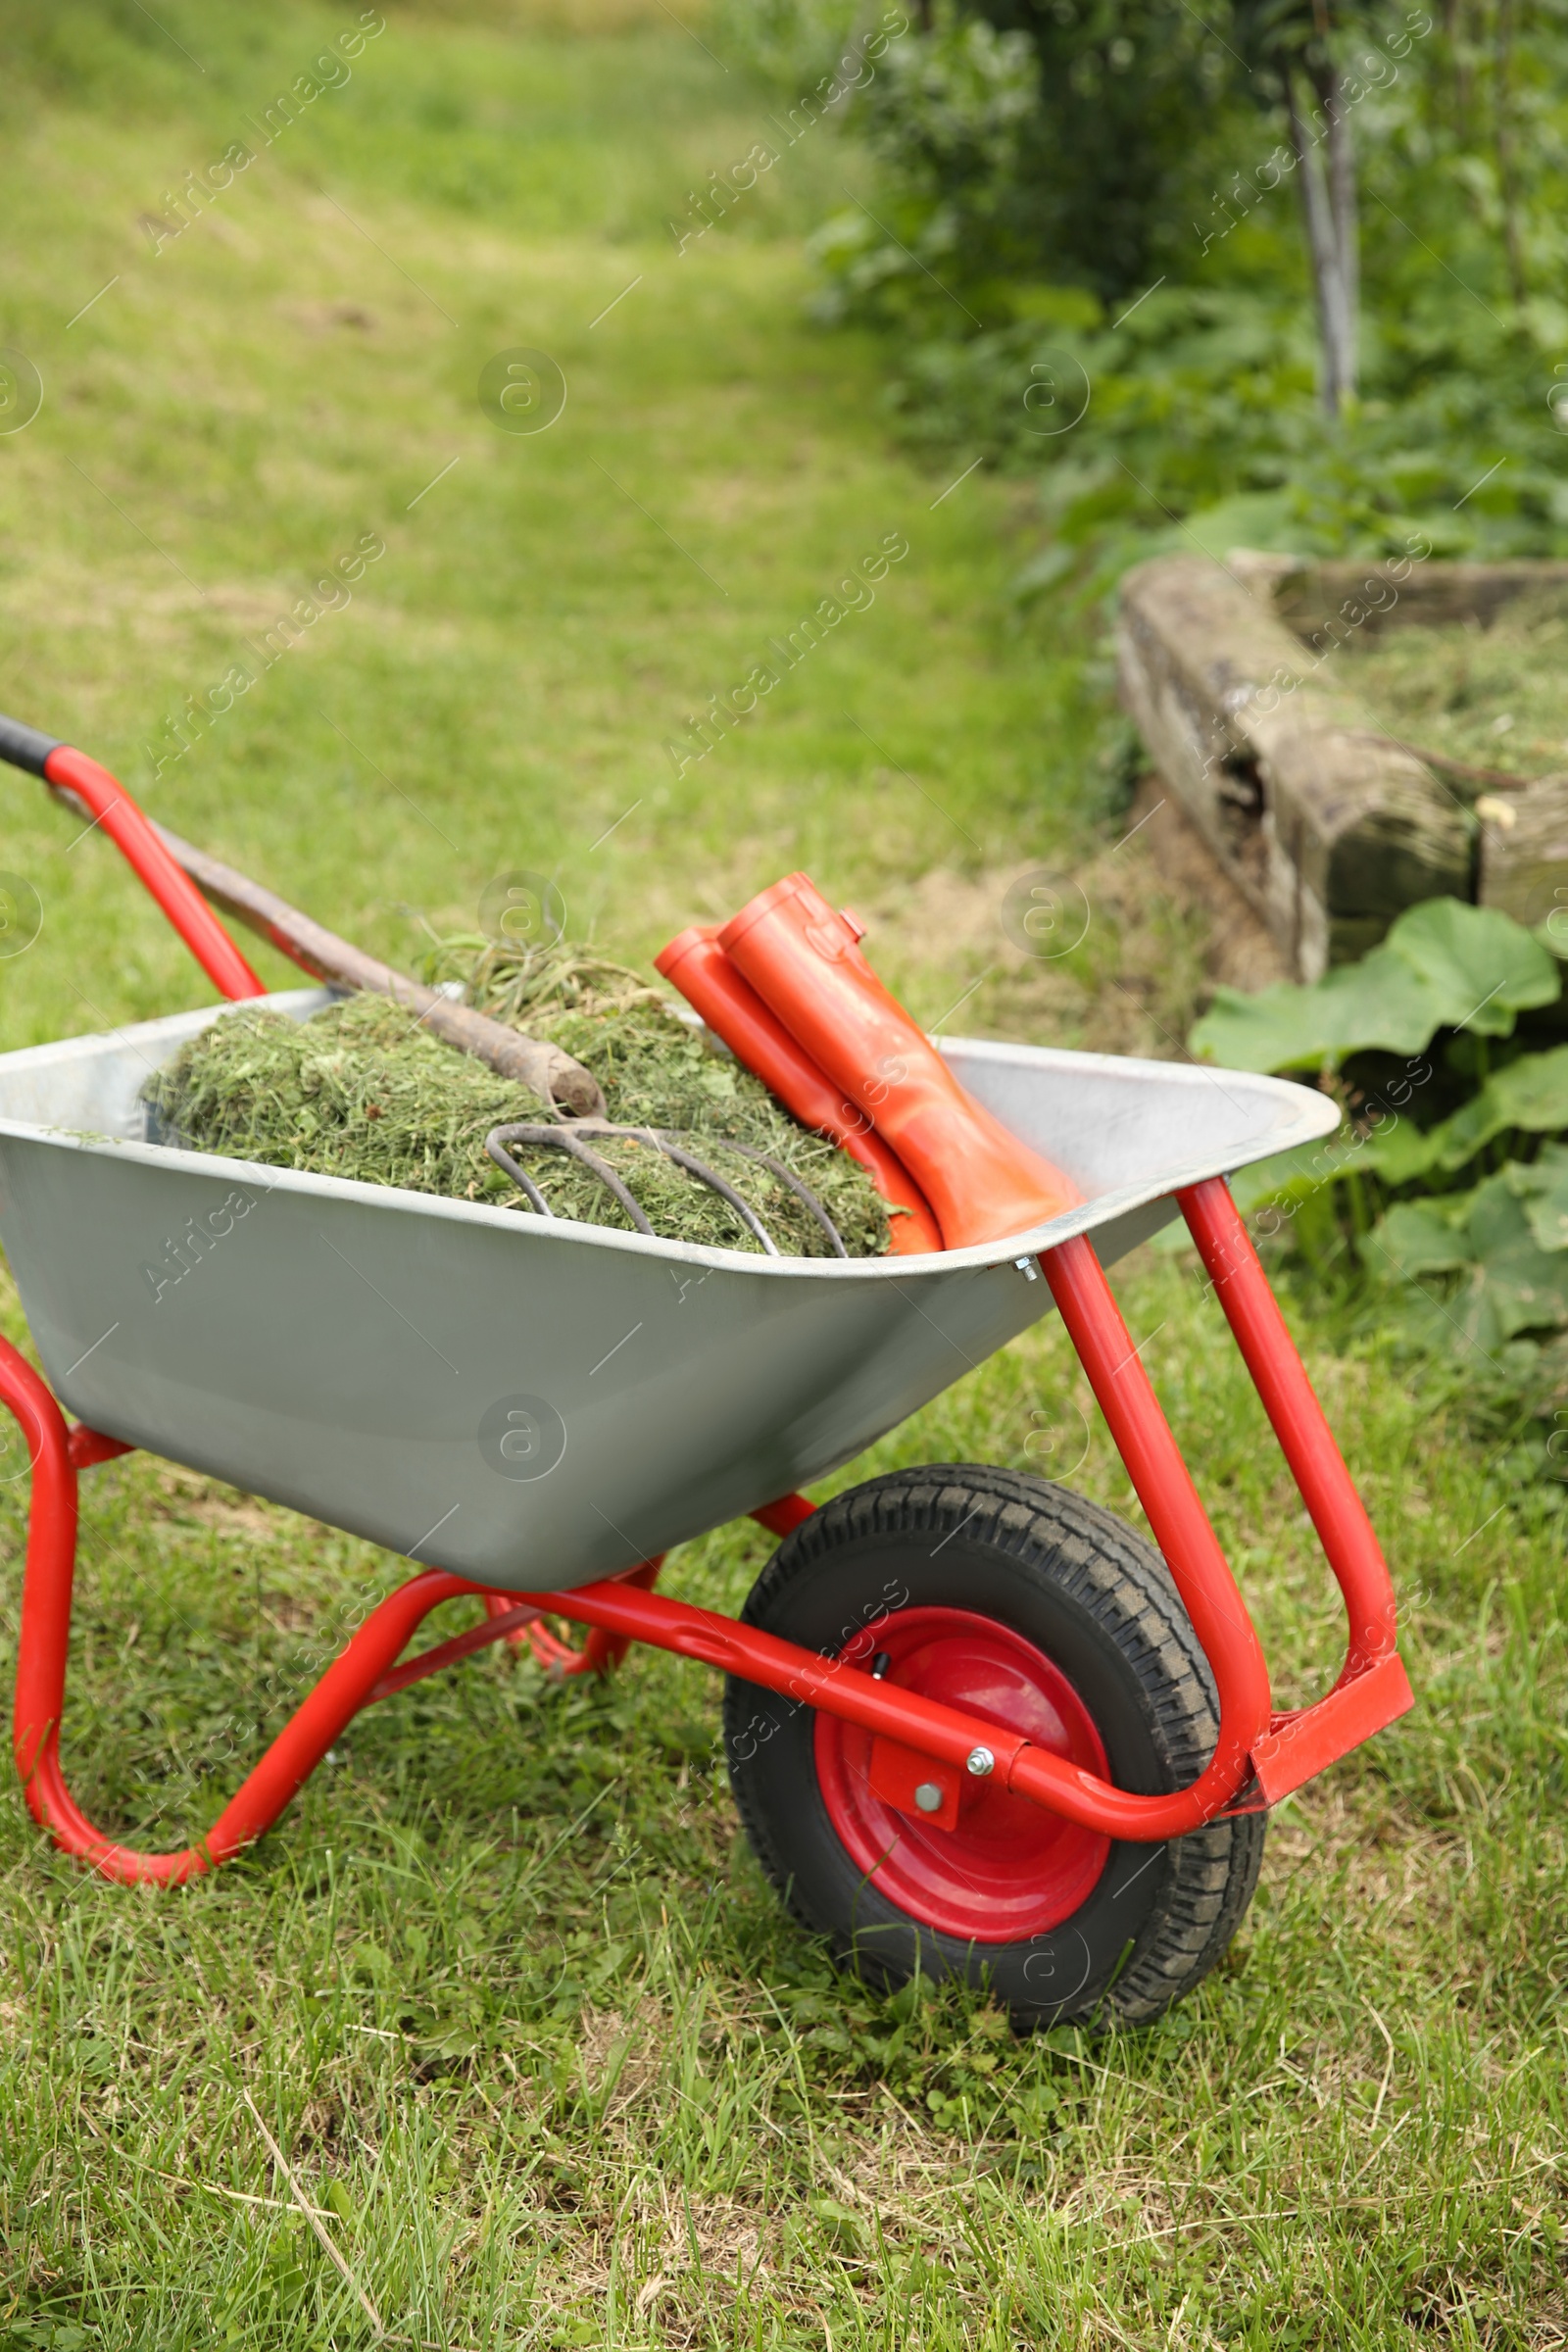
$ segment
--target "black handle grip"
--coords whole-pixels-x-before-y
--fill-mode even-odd
[[[54,738],[10,717],[0,714],[0,759],[27,772],[43,777],[48,757],[61,743],[62,739]]]

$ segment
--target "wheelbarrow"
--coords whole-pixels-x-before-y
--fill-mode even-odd
[[[354,1716],[499,1638],[528,1643],[559,1673],[608,1669],[637,1641],[719,1669],[730,1786],[756,1855],[801,1923],[877,1982],[955,1975],[988,1985],[1019,2022],[1152,2019],[1216,1963],[1250,1900],[1269,1808],[1410,1706],[1387,1567],[1225,1181],[1239,1167],[1330,1132],[1339,1114],[1314,1091],[1252,1074],[969,1040],[942,1045],[959,1081],[1003,1124],[1068,1173],[1083,1203],[1002,1242],[880,1259],[764,1257],[172,1149],[149,1132],[145,1080],[224,1009],[220,1005],[0,1056],[0,1233],[48,1382],[0,1342],[0,1394],[21,1431],[3,1474],[32,1478],[13,1742],[28,1807],[57,1842],[114,1881],[180,1883],[237,1854],[268,1831]],[[297,1509],[420,1564],[366,1620],[198,1843],[167,1854],[133,1851],[88,1822],[66,1787],[60,1750],[80,1472],[137,1446]],[[1316,1704],[1276,1713],[1259,1641],[1102,1269],[1182,1214],[1338,1581],[1349,1625],[1344,1671]],[[947,1463],[879,1476],[814,1507],[800,1490],[830,1475],[1054,1306],[1064,1321],[1154,1541],[1061,1485],[1009,1469]],[[305,1019],[332,999],[318,988],[270,996],[124,788],[81,752],[4,720],[0,752],[86,809],[125,854],[220,995]],[[661,1594],[653,1586],[669,1549],[747,1513],[781,1540],[738,1620]],[[457,1594],[481,1604],[472,1628],[404,1658],[423,1618]],[[587,1630],[574,1649],[546,1621]]]

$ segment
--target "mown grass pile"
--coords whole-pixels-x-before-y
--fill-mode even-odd
[[[1505,606],[1488,628],[1468,622],[1396,627],[1353,649],[1352,684],[1386,723],[1420,749],[1525,779],[1568,768],[1568,592],[1551,587],[1522,596]]]
[[[163,1141],[237,1158],[536,1212],[484,1148],[497,1125],[551,1122],[535,1095],[431,1036],[408,1011],[384,999],[358,996],[299,1022],[266,1008],[242,1008],[213,1023],[145,1087]],[[852,1255],[879,1255],[888,1246],[887,1212],[864,1171],[849,1156],[794,1120],[757,1079],[682,1019],[673,1003],[631,971],[563,944],[527,951],[476,940],[443,943],[434,959],[438,976],[462,981],[470,1004],[572,1054],[600,1080],[611,1121],[689,1135],[693,1149],[748,1201],[784,1255],[824,1256],[830,1245],[807,1206],[785,1184],[731,1146],[765,1151],[817,1194]],[[594,1139],[594,1149],[617,1171],[659,1236],[759,1253],[761,1247],[731,1205],[654,1148],[626,1139]],[[553,1147],[512,1147],[557,1217],[631,1230],[625,1209],[591,1172]]]

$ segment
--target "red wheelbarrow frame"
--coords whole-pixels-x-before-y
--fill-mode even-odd
[[[1079,1235],[1040,1255],[1042,1270],[1214,1675],[1221,1718],[1214,1757],[1188,1789],[1158,1796],[1131,1794],[992,1722],[879,1681],[869,1672],[651,1590],[661,1563],[653,1559],[617,1578],[562,1592],[501,1593],[440,1569],[421,1570],[373,1609],[199,1842],[176,1852],[149,1854],[118,1844],[87,1821],[65,1785],[60,1749],[76,1539],[78,1471],[132,1448],[64,1417],[50,1390],[14,1348],[0,1340],[0,1398],[23,1427],[32,1478],[16,1690],[13,1750],[30,1811],[62,1846],[120,1883],[179,1883],[226,1860],[272,1825],[358,1711],[500,1638],[527,1644],[557,1673],[607,1669],[636,1641],[688,1656],[872,1732],[871,1775],[895,1803],[911,1759],[949,1794],[966,1773],[994,1774],[1010,1792],[1112,1838],[1157,1843],[1225,1813],[1265,1809],[1397,1717],[1414,1702],[1398,1653],[1394,1591],[1375,1536],[1224,1179],[1214,1178],[1175,1194],[1344,1597],[1349,1629],[1345,1666],[1331,1690],[1310,1707],[1276,1714],[1257,1634],[1089,1239]],[[0,754],[82,804],[122,850],[218,990],[232,1002],[266,993],[262,983],[123,787],[86,755],[11,722],[0,722]],[[485,1603],[483,1622],[398,1664],[401,1653],[429,1611],[463,1593]],[[751,1515],[781,1537],[814,1508],[803,1495],[759,1506]],[[539,1622],[550,1614],[590,1629],[585,1648],[573,1652]]]

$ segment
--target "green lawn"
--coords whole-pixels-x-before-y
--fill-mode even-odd
[[[1279,1811],[1259,1896],[1224,1969],[1144,2036],[1012,2039],[994,2012],[958,1996],[877,1998],[834,1977],[784,1917],[735,1833],[710,1677],[649,1652],[605,1688],[558,1690],[492,1653],[366,1716],[279,1829],[242,1863],[174,1896],[114,1890],[54,1857],[12,1795],[0,1812],[0,2347],[338,2347],[398,2344],[889,2347],[1548,2345],[1563,2340],[1565,1847],[1561,1522],[1365,1342],[1339,1351],[1323,1319],[1302,1338],[1400,1581],[1418,1714]],[[0,160],[10,263],[0,332],[42,375],[39,416],[0,442],[0,706],[103,757],[159,815],[368,945],[404,961],[514,867],[556,878],[575,928],[636,957],[797,864],[872,916],[878,963],[931,1022],[978,981],[956,1025],[1168,1052],[1202,940],[1106,823],[1102,688],[1084,638],[1053,615],[1019,626],[1005,589],[1031,544],[1017,490],[917,469],[883,439],[876,347],[805,324],[802,236],[865,167],[828,128],[803,139],[725,225],[678,253],[666,221],[762,134],[770,102],[660,7],[403,11],[264,153],[255,119],[357,14],[108,3],[0,12],[14,58]],[[87,1810],[148,1842],[192,1835],[398,1562],[207,1481],[135,1455],[87,1478],[69,1754]],[[1126,1311],[1249,1592],[1289,1701],[1334,1661],[1338,1613],[1239,1366],[1187,1260],[1144,1253],[1119,1282]],[[0,965],[0,1036],[8,1047],[203,1002],[201,979],[106,846],[6,770],[4,858],[43,903],[36,945]],[[945,1457],[1056,1470],[1119,1510],[1137,1510],[1054,1320],[962,1383],[852,1473]],[[909,550],[743,723],[681,772],[664,748],[890,536]],[[1073,957],[1031,966],[999,927],[1004,885],[1032,862],[1083,877],[1093,923]],[[485,362],[519,346],[553,356],[568,398],[548,431],[503,434],[475,397]],[[745,1527],[679,1554],[670,1589],[737,1608],[768,1544]],[[386,552],[269,667],[254,647],[366,533]],[[137,218],[244,139],[256,160],[159,250]],[[23,1525],[17,1489],[0,1487],[0,1641],[14,1642]],[[255,681],[158,770],[168,723],[244,663]],[[267,2120],[353,2275],[345,2280],[291,2201],[247,2101]]]

